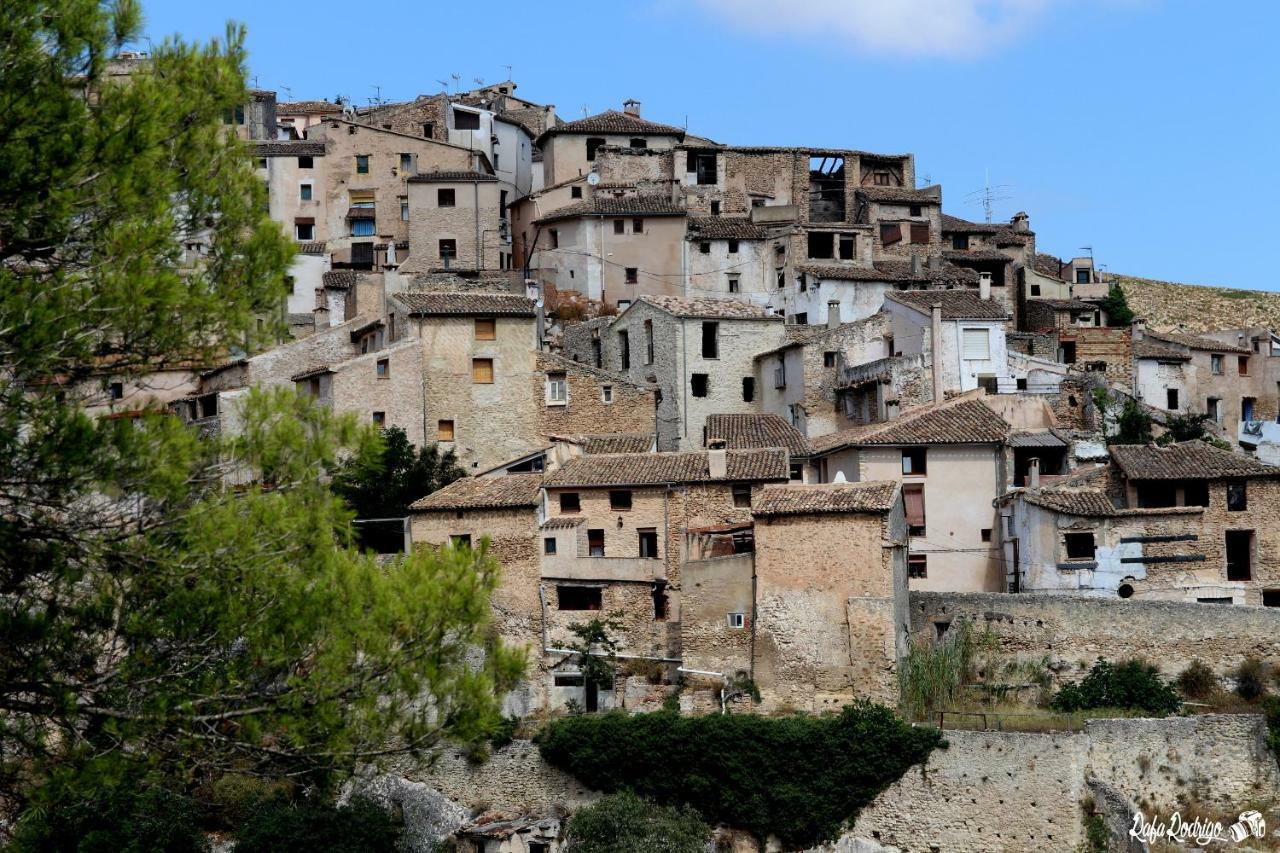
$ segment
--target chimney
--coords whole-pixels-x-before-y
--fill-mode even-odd
[[[314,330],[318,332],[330,327],[330,311],[327,305],[314,309],[313,318]]]
[[[1022,234],[1029,233],[1030,231],[1028,214],[1024,212],[1020,211],[1013,216],[1010,221],[1014,232]]]
[[[633,99],[627,99],[623,104],[625,113],[636,117],[640,117],[640,101]]]
[[[886,402],[886,421],[892,421],[897,419],[900,413],[900,400],[891,400]]]
[[[930,270],[937,271],[942,269],[943,265],[943,258],[939,255],[934,255],[929,257],[928,263]]]
[[[1040,458],[1033,457],[1029,461],[1027,482],[1030,489],[1037,490],[1040,488]]]
[[[989,272],[981,272],[979,275],[979,294],[981,299],[985,301],[990,300],[991,296],[992,274]]]
[[[931,354],[932,380],[934,388],[934,401],[940,403],[945,400],[943,377],[942,307],[941,303],[934,303],[931,308]]]
[[[727,478],[727,451],[724,447],[724,442],[721,440],[712,442],[713,447],[708,452],[708,464],[709,474],[712,479],[723,479]]]
[[[920,277],[923,273],[923,259],[917,255],[911,255],[911,274],[915,277]]]
[[[838,300],[831,300],[827,302],[827,329],[835,329],[841,324],[840,315],[840,304]]]

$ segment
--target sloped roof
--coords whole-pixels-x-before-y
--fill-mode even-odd
[[[706,440],[723,439],[729,449],[786,448],[793,457],[808,456],[811,451],[807,440],[790,422],[777,414],[712,414],[707,417],[705,425]]]
[[[714,319],[785,320],[779,315],[770,314],[765,307],[730,299],[703,298],[689,299],[680,297],[656,295],[643,295],[634,304],[647,303],[677,317]]]
[[[410,510],[419,511],[534,507],[539,503],[542,474],[523,473],[484,477],[464,477],[427,496],[419,499],[410,505]]]
[[[347,290],[356,285],[357,281],[357,274],[355,270],[333,270],[327,271],[322,274],[322,284],[324,288],[341,289]]]
[[[887,298],[928,314],[934,304],[941,304],[943,319],[973,319],[996,320],[1004,319],[1008,316],[1001,304],[992,299],[982,299],[978,293],[965,289],[954,289],[950,290],[931,290],[893,291],[886,294]]]
[[[837,484],[772,486],[764,488],[754,502],[752,510],[754,516],[769,516],[836,513],[884,513],[890,511],[898,500],[899,484],[892,481],[868,481],[859,483]]]
[[[403,304],[412,315],[454,315],[535,316],[536,303],[531,299],[516,294],[478,291],[460,292],[412,292],[395,294],[394,298]]]
[[[584,453],[590,455],[605,454],[649,453],[655,444],[655,436],[651,433],[615,433],[613,434],[590,434],[579,436]]]
[[[856,192],[873,201],[889,203],[924,204],[941,204],[941,200],[938,194],[930,188],[920,189],[914,189],[903,187],[865,186],[856,188]]]
[[[1054,256],[1043,253],[1036,253],[1032,260],[1032,266],[1035,271],[1043,275],[1058,279],[1063,281],[1063,271],[1066,266],[1062,260]]]
[[[674,483],[713,482],[708,466],[709,452],[697,452],[583,455],[569,460],[556,471],[546,476],[545,485],[549,487],[647,485]],[[786,451],[781,449],[726,451],[727,473],[720,481],[755,481],[786,480],[790,477]]]
[[[609,216],[684,216],[687,212],[682,206],[666,197],[651,195],[635,195],[619,197],[597,197],[565,206],[554,210],[536,220],[535,224],[560,220],[580,216],[594,215]]]
[[[1109,517],[1117,514],[1117,509],[1112,501],[1104,492],[1084,490],[1068,490],[1051,489],[1037,491],[1027,490],[1022,495],[1027,502],[1055,511],[1083,517]]]
[[[323,142],[301,140],[303,141],[261,141],[253,143],[253,154],[258,157],[303,156],[325,156],[325,146]]]
[[[927,264],[918,272],[913,272],[910,261],[876,261],[873,267],[829,264],[796,264],[797,271],[823,279],[898,283],[903,282],[926,284],[978,284],[979,276],[974,270],[949,263],[944,264],[941,268],[930,268]]]
[[[816,453],[825,453],[846,447],[885,445],[986,444],[1002,443],[1011,430],[1010,425],[979,399],[962,399],[927,405],[908,410],[892,421],[855,427],[813,439],[811,443]]]
[[[495,175],[471,171],[455,170],[453,171],[438,171],[422,173],[411,176],[406,180],[410,183],[467,182],[494,182],[498,180]]]
[[[689,237],[693,239],[716,239],[761,240],[768,238],[768,231],[762,227],[753,223],[747,218],[711,216],[689,217],[688,223]]]
[[[306,100],[295,102],[277,102],[276,107],[277,115],[299,113],[303,114],[310,113],[341,113],[342,106],[329,102],[320,100]]]
[[[1265,477],[1280,476],[1280,466],[1267,465],[1250,457],[1217,448],[1203,441],[1195,440],[1163,447],[1152,445],[1114,445],[1109,448],[1111,458],[1127,478],[1135,480],[1163,480],[1216,479],[1240,477]]]
[[[941,217],[941,231],[948,233],[989,234],[997,234],[1008,226],[992,223],[978,223],[943,213]]]
[[[1148,336],[1133,342],[1133,349],[1135,358],[1142,359],[1150,359],[1162,361],[1191,361],[1189,353],[1164,343]]]
[[[558,125],[548,129],[539,136],[535,143],[539,145],[549,136],[557,134],[587,134],[591,133],[647,135],[673,135],[682,139],[685,134],[684,129],[654,122],[621,111],[609,110],[592,116]]]
[[[1007,255],[995,249],[988,249],[980,248],[965,250],[944,250],[942,254],[944,258],[957,263],[991,261],[1008,262],[1012,259]]]
[[[1146,332],[1147,336],[1160,340],[1179,344],[1193,350],[1245,354],[1252,354],[1252,350],[1247,347],[1222,342],[1212,339],[1189,334],[1168,332]]]

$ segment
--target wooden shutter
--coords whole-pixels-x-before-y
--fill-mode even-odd
[[[494,380],[493,365],[493,359],[473,359],[472,366],[472,379],[474,384],[492,384]]]
[[[901,226],[896,223],[881,223],[881,243],[886,246],[898,243],[902,240],[902,235]]]
[[[437,440],[442,441],[454,441],[455,434],[454,429],[454,421],[450,420],[438,420]]]
[[[496,320],[493,318],[477,318],[475,321],[475,340],[482,340],[491,341],[496,339]]]
[[[916,244],[927,244],[929,241],[929,227],[927,223],[912,223],[910,227],[910,235],[911,243]]]
[[[904,487],[903,492],[907,524],[911,527],[925,527],[925,511],[923,487]]]

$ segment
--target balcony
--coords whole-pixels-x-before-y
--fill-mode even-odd
[[[541,565],[541,577],[570,580],[599,580],[649,582],[665,579],[665,563],[662,559],[634,557],[598,557],[567,555],[543,555]]]

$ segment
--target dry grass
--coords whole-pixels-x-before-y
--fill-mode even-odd
[[[1162,281],[1114,274],[1113,278],[1123,287],[1129,304],[1137,317],[1144,319],[1152,330],[1171,331],[1179,328],[1191,333],[1259,325],[1274,328],[1280,325],[1280,292],[1242,290]]]

